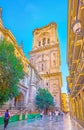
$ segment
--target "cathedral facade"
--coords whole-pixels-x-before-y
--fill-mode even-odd
[[[57,27],[56,23],[53,22],[49,24],[48,25],[41,28],[38,28],[33,31],[33,44],[32,51],[28,54],[30,54],[30,60],[31,62],[35,67],[40,75],[42,79],[41,87],[43,87],[49,90],[53,96],[54,98],[55,104],[56,102],[56,107],[61,108],[61,93],[62,79],[62,75],[60,71],[60,49],[58,40],[57,31]]]
[[[18,56],[19,60],[20,58],[23,65],[23,68],[25,75],[23,79],[21,79],[18,85],[19,90],[18,88],[19,93],[18,91],[18,96],[13,98],[14,99],[7,101],[9,102],[4,103],[4,106],[3,104],[2,109],[7,109],[5,108],[10,109],[8,108],[15,109],[25,109],[23,108],[30,110],[31,107],[31,111],[34,111],[35,109],[35,98],[37,89],[40,87],[41,78],[39,74],[37,72],[33,65],[32,65],[24,54],[24,53],[21,46],[18,46],[18,44],[15,37],[14,36],[11,31],[5,28],[3,24],[2,17],[2,8],[0,8],[0,41],[3,41],[4,39],[12,44],[13,44],[15,50],[15,54],[17,58]]]

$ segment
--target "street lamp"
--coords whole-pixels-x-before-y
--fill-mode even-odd
[[[76,19],[76,20],[72,26],[73,31],[76,35],[77,34],[81,32],[81,25],[80,20]]]
[[[84,2],[82,2],[79,0],[78,1],[76,13],[76,19],[72,26],[72,29],[75,34],[84,36],[84,32],[82,32],[82,29],[81,22],[78,17],[79,7],[83,5],[84,5]]]

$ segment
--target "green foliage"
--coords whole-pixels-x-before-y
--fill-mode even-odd
[[[37,105],[39,109],[43,109],[46,108],[44,107],[49,108],[49,106],[54,106],[54,102],[53,97],[49,91],[43,88],[44,89],[40,88],[39,88],[37,92],[36,99],[36,105]]]
[[[10,99],[11,99],[16,96],[18,95],[18,84],[20,80],[21,79],[25,76],[24,75],[23,66],[20,59],[16,57],[14,51],[14,47],[12,43],[8,42],[5,40],[1,41],[0,42],[0,105],[2,105],[2,104]]]

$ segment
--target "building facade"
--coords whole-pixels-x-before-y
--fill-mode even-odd
[[[24,53],[21,46],[18,46],[18,44],[14,36],[11,32],[11,31],[5,28],[2,21],[2,8],[0,8],[0,40],[6,39],[7,41],[11,42],[12,45],[13,43],[15,50],[15,55],[21,59],[23,66],[23,67],[25,74],[24,79],[22,79],[18,85],[19,89],[19,95],[12,100],[13,101],[9,101],[2,107],[4,108],[9,107],[17,109],[23,108],[27,108],[31,105],[28,103],[32,102],[30,103],[34,106],[35,105],[34,100],[37,89],[40,85],[40,83],[39,83],[41,79],[36,70],[34,67],[26,57],[24,54]],[[32,107],[32,111],[33,109],[35,107]],[[30,98],[30,102],[29,101]]]
[[[67,54],[67,60],[69,72],[69,76],[67,78],[67,82],[69,90],[70,96],[70,112],[71,116],[79,122],[84,128],[84,0],[69,0],[68,3],[68,37]]]
[[[41,87],[41,82],[42,80],[34,66],[30,63],[29,62],[28,68],[29,72],[28,70],[28,77],[29,75],[28,80],[29,91],[28,98],[28,107],[27,107],[29,111],[33,111],[37,109],[35,103],[35,101],[36,93],[39,87]]]
[[[61,94],[62,106],[62,111],[66,113],[67,112],[69,112],[69,95],[65,93],[63,93]]]
[[[31,63],[35,66],[38,72],[42,78],[41,88],[42,87],[43,87],[49,90],[53,96],[56,103],[56,106],[60,108],[61,104],[61,92],[62,80],[62,76],[60,70],[60,49],[58,40],[57,31],[57,25],[53,22],[48,25],[41,28],[38,28],[33,31],[33,46],[32,51],[28,54],[30,54],[30,59]]]

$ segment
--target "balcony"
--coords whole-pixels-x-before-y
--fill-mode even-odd
[[[71,55],[70,55],[69,68],[69,69],[71,72],[72,74],[73,70],[74,72],[78,61],[80,58],[80,56],[83,44],[83,40],[81,40],[83,39],[79,40],[74,43],[74,48],[73,46],[72,52],[69,52],[73,54]]]
[[[84,79],[84,58],[81,58],[80,62],[78,62],[75,72],[75,74],[73,78],[73,84],[72,82],[73,86],[76,86],[77,84],[81,84]]]
[[[82,40],[78,40],[78,42],[77,40],[75,44],[74,42],[74,47],[73,51],[72,60],[77,60],[81,49],[82,44],[83,44]]]
[[[69,91],[72,90],[72,79],[69,75],[67,78],[67,88]]]
[[[77,64],[78,60],[74,60],[73,62],[72,60],[71,72],[74,72],[75,69]]]

